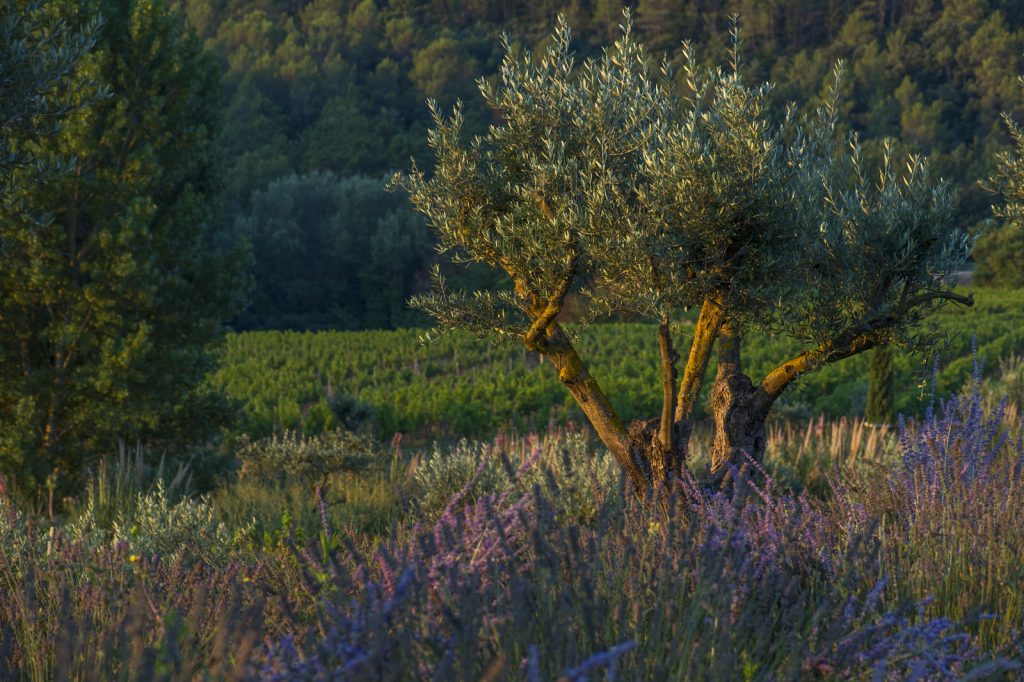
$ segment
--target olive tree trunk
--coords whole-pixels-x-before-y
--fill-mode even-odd
[[[766,443],[766,430],[765,423],[770,406],[760,386],[754,386],[750,378],[743,373],[741,361],[741,339],[728,324],[723,324],[718,341],[719,363],[711,394],[711,414],[714,426],[714,433],[710,453],[712,475],[722,476],[730,463],[739,467],[749,458],[759,462],[763,459]]]

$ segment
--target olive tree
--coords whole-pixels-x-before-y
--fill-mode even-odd
[[[1024,130],[1009,113],[1003,113],[1003,119],[1012,139],[1013,146],[998,154],[995,175],[986,183],[989,189],[1002,195],[1003,203],[993,207],[994,214],[1016,229],[1024,229]],[[1018,78],[1020,86],[1024,90],[1024,74]],[[1006,240],[1012,244],[1014,240]]]
[[[0,201],[9,195],[15,170],[27,167],[39,172],[56,170],[45,166],[32,153],[30,145],[17,143],[18,139],[35,139],[54,132],[68,115],[88,103],[84,95],[92,83],[79,71],[80,62],[93,46],[101,23],[97,17],[80,27],[74,27],[62,20],[37,1],[0,0]]]
[[[969,237],[954,223],[952,196],[946,184],[931,182],[925,161],[914,156],[899,164],[888,151],[880,168],[867,169],[856,138],[837,134],[838,66],[830,100],[807,122],[798,121],[793,108],[777,119],[768,108],[769,85],[747,86],[740,71],[737,33],[729,69],[701,69],[688,45],[683,47],[682,96],[673,95],[675,76],[665,63],[656,69],[632,33],[628,15],[620,39],[598,58],[575,63],[568,28],[560,20],[546,54],[537,60],[508,46],[496,84],[478,83],[495,122],[484,135],[463,141],[461,106],[446,117],[431,103],[435,123],[428,140],[437,160],[430,175],[418,168],[396,177],[456,261],[485,264],[506,272],[512,287],[500,293],[451,291],[437,275],[433,291],[412,302],[435,317],[441,330],[459,328],[513,339],[547,358],[599,436],[639,487],[665,482],[685,461],[695,410],[712,352],[717,350],[717,370],[709,397],[713,419],[712,472],[719,473],[745,456],[761,458],[765,447],[765,420],[777,398],[800,376],[885,343],[921,350],[934,340],[914,328],[945,302],[973,303],[950,289],[944,277],[969,255]],[[562,324],[569,296],[584,311],[583,320],[624,312],[656,320],[661,362],[663,408],[659,416],[625,425],[575,347],[573,333]],[[755,382],[743,370],[743,338],[754,331],[789,335],[804,348]],[[672,322],[689,309],[698,315],[691,334],[681,340]]]

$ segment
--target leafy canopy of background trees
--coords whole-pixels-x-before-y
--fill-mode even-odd
[[[176,0],[207,46],[218,55],[224,75],[223,111],[226,125],[220,144],[225,160],[229,220],[255,241],[256,295],[240,327],[387,327],[419,321],[409,313],[383,315],[393,302],[426,288],[426,270],[433,257],[429,240],[396,244],[395,260],[410,266],[408,276],[385,283],[370,300],[349,301],[345,298],[360,290],[362,274],[332,265],[335,252],[290,249],[280,254],[251,231],[273,219],[254,198],[282,178],[330,171],[338,184],[354,174],[376,178],[407,165],[410,155],[426,161],[427,96],[438,99],[442,109],[463,98],[468,132],[480,132],[491,121],[475,94],[475,77],[493,77],[502,53],[497,37],[507,31],[513,42],[540,51],[558,12],[564,13],[575,34],[573,48],[581,59],[593,55],[616,34],[622,17],[620,0],[531,0],[523,2],[477,0]],[[730,13],[740,15],[745,39],[743,50],[749,79],[775,82],[770,105],[780,113],[787,102],[798,101],[808,111],[821,104],[829,69],[841,57],[851,66],[840,100],[842,121],[860,134],[868,161],[878,161],[883,136],[898,140],[893,154],[924,153],[931,157],[933,174],[950,179],[958,190],[957,219],[969,228],[988,218],[994,197],[976,184],[991,173],[996,153],[1011,143],[999,112],[1024,113],[1024,100],[1015,79],[1024,68],[1024,16],[1012,0],[832,0],[636,0],[632,5],[638,34],[653,53],[678,57],[681,40],[691,40],[702,59],[716,63],[724,59]],[[370,269],[390,270],[392,253],[371,247],[397,206],[382,200],[378,215],[355,215],[334,225],[340,230],[356,234],[353,257]],[[1009,252],[1022,253],[1020,231],[998,231],[980,250],[982,283],[1004,282],[1021,269],[1000,261]],[[284,297],[261,273],[284,265],[291,258],[290,269],[321,273],[302,298]],[[287,225],[287,241],[315,243],[322,228],[310,216]],[[326,178],[296,179],[269,191],[299,195]],[[340,278],[349,278],[330,302],[321,300]],[[364,183],[371,197],[378,190]]]

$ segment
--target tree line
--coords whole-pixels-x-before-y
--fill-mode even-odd
[[[541,55],[551,26],[560,12],[574,29],[571,49],[581,58],[592,56],[617,35],[624,4],[618,0],[535,0],[528,2],[455,2],[439,0],[215,0],[175,0],[207,49],[217,56],[223,73],[221,153],[225,161],[226,222],[253,243],[255,292],[247,309],[235,322],[237,328],[385,328],[424,323],[425,318],[393,303],[426,289],[428,268],[437,261],[431,236],[420,227],[412,228],[410,239],[393,241],[386,235],[394,219],[417,226],[417,219],[370,182],[407,165],[409,158],[430,159],[425,136],[431,120],[424,100],[434,97],[443,108],[463,100],[468,134],[482,133],[494,120],[476,95],[476,77],[493,82],[502,54],[498,38],[506,32],[513,43]],[[1009,0],[945,0],[925,3],[894,0],[766,0],[640,0],[632,3],[636,31],[654,60],[665,56],[678,67],[683,39],[691,42],[704,66],[725,60],[731,14],[740,16],[744,67],[750,79],[775,84],[766,99],[775,113],[796,101],[804,114],[821,105],[832,65],[841,58],[850,65],[837,105],[842,113],[841,128],[859,133],[865,158],[874,164],[884,155],[882,139],[892,138],[894,154],[928,154],[933,174],[950,180],[957,191],[953,215],[972,231],[991,218],[992,195],[977,183],[992,173],[995,155],[1011,143],[1000,112],[1024,113],[1024,100],[1015,79],[1024,66],[1024,17]],[[278,249],[263,238],[268,221],[266,194],[294,203],[315,202],[325,172],[339,185],[354,176],[367,205],[380,208],[342,220],[327,218],[331,232],[365,268],[385,273],[400,267],[407,274],[366,290],[364,274],[334,266],[333,249]],[[1022,284],[1017,260],[1022,242],[1018,229],[994,230],[977,249],[977,277],[983,284]],[[292,244],[320,244],[325,221],[308,214],[273,228]],[[305,294],[284,294],[269,271],[304,269]],[[478,269],[466,285],[494,284]],[[460,270],[447,269],[448,277],[464,277]],[[679,80],[672,86],[678,95],[686,86]],[[372,245],[393,242],[393,250]]]

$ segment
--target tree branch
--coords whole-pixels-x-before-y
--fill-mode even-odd
[[[542,351],[545,345],[541,340],[546,334],[560,312],[566,296],[570,288],[575,275],[578,258],[578,253],[573,258],[568,274],[562,279],[541,313],[536,317],[524,338],[524,343],[530,351]]]
[[[669,316],[665,314],[662,319],[658,331],[661,360],[663,391],[663,403],[660,423],[659,438],[663,453],[671,453],[673,446],[675,396],[677,376],[676,364],[679,358],[678,354],[674,349],[671,337]]]
[[[951,291],[938,291],[921,295],[908,300],[901,309],[904,313],[915,307],[937,299],[945,300],[970,307],[974,306],[974,293],[964,296]]]
[[[688,356],[676,400],[675,422],[679,426],[691,418],[701,389],[714,342],[719,332],[722,321],[722,312],[720,307],[710,300],[704,300],[695,326]]]
[[[549,327],[549,335],[553,341],[548,345],[545,355],[556,369],[560,380],[567,388],[604,444],[624,468],[638,491],[644,491],[651,482],[650,466],[633,448],[627,431],[620,418],[596,380],[589,373],[571,342],[555,322]]]
[[[546,303],[543,310],[538,314],[524,338],[524,343],[529,350],[537,352],[542,352],[546,344],[542,339],[546,334],[559,313],[570,288],[576,273],[579,260],[579,252],[570,242],[569,247],[571,254],[568,272],[560,282]],[[555,221],[555,215],[541,192],[537,191],[536,196],[537,202],[542,214],[549,221]]]
[[[878,343],[880,332],[898,323],[915,307],[937,300],[944,300],[972,307],[974,303],[973,293],[965,296],[951,291],[936,291],[906,299],[896,310],[850,327],[814,352],[805,351],[775,367],[764,378],[759,387],[761,407],[766,411],[792,381],[802,374],[834,362],[848,358],[875,347]]]

